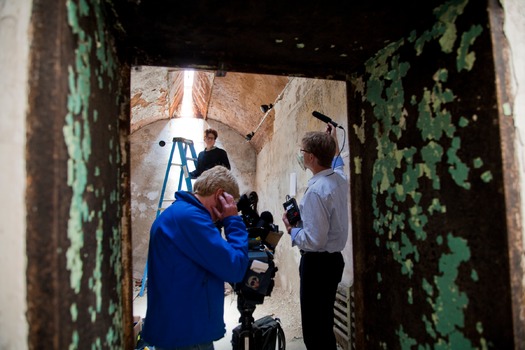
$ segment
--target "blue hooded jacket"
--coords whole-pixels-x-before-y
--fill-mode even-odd
[[[209,212],[194,195],[188,192],[179,191],[175,195],[176,201],[170,206],[156,219],[151,228],[148,258],[147,309],[142,335],[145,341],[151,345],[162,347],[173,347],[186,346],[218,340],[225,335],[224,310],[224,281],[235,283],[242,281],[248,266],[248,235],[245,224],[240,216],[230,216],[223,220],[226,241],[214,224]]]

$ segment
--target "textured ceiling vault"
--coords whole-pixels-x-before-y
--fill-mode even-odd
[[[104,0],[108,15],[113,17],[115,35],[120,52],[130,59],[132,65],[162,66],[177,69],[191,68],[196,70],[219,73],[202,80],[202,91],[194,94],[196,116],[215,119],[229,125],[244,135],[256,128],[263,116],[259,105],[273,102],[286,84],[288,76],[346,80],[349,75],[362,70],[367,59],[389,44],[407,36],[410,31],[425,29],[427,24],[435,20],[434,9],[443,1],[433,0],[291,1],[267,0],[224,1],[198,0],[193,1],[129,0]],[[256,134],[252,140],[257,150],[262,145]],[[269,116],[262,127],[271,127],[273,116]],[[176,113],[178,106],[170,106],[170,112]],[[239,73],[254,73],[247,76]]]

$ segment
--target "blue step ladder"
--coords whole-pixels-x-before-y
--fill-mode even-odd
[[[166,207],[162,205],[166,202],[171,202],[170,204],[176,200],[174,199],[164,199],[165,192],[169,177],[171,168],[175,165],[180,167],[178,186],[178,191],[180,191],[183,183],[185,183],[187,191],[192,191],[192,185],[188,167],[188,160],[193,161],[196,169],[197,163],[197,156],[194,147],[193,141],[185,138],[175,137],[173,140],[172,146],[169,157],[166,171],[160,196],[156,215],[156,219]],[[141,288],[139,294],[142,298],[147,282],[147,277],[148,261],[146,260],[145,266],[141,283]],[[178,149],[181,163],[173,163],[173,158],[176,148]],[[165,144],[162,140],[160,144],[162,148]],[[190,153],[188,156],[188,149]]]

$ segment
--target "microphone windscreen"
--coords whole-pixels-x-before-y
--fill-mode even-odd
[[[318,119],[326,123],[330,123],[331,122],[331,118],[330,118],[325,115],[320,113],[320,112],[315,111],[311,113],[313,114],[312,115]]]

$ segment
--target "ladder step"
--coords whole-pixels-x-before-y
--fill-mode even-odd
[[[177,163],[171,163],[172,166],[180,166],[185,165],[187,164]],[[188,160],[192,160],[197,161],[197,158],[185,158]]]
[[[193,145],[193,141],[192,140],[179,137],[176,137],[172,139],[173,144],[174,143],[181,142],[181,143],[189,145]]]

